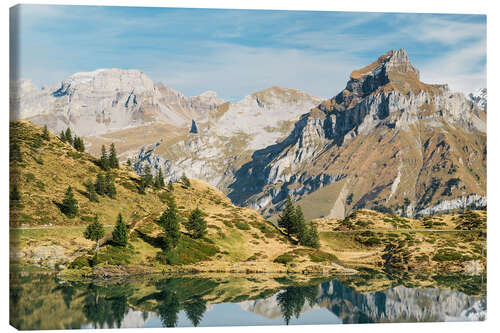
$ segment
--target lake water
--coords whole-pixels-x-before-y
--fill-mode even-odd
[[[301,277],[275,277],[264,275],[249,277],[228,276],[180,277],[149,276],[85,283],[70,283],[61,281],[50,275],[12,273],[10,280],[11,325],[20,329],[120,328],[143,327],[269,325],[340,324],[389,322],[459,321],[484,320],[486,316],[485,276],[411,276],[404,274],[395,275],[381,272],[366,272],[357,276],[305,279]]]

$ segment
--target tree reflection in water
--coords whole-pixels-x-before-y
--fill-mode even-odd
[[[318,293],[318,286],[297,287],[296,286],[292,287],[288,287],[277,295],[277,301],[280,308],[281,313],[287,326],[290,320],[294,315],[298,319],[307,300],[311,307],[315,304]]]
[[[96,328],[120,328],[124,318],[128,310],[127,296],[129,295],[130,289],[127,285],[123,286],[119,285],[112,288],[106,287],[102,287],[92,284],[90,284],[87,289],[82,310],[89,323]]]

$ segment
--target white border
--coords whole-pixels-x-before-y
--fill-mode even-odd
[[[489,256],[488,277],[488,318],[487,322],[458,323],[381,324],[359,325],[339,325],[291,326],[188,328],[178,328],[184,332],[193,332],[201,330],[208,333],[231,332],[235,331],[249,333],[258,330],[264,332],[301,332],[305,330],[319,332],[356,332],[360,331],[381,332],[426,332],[449,331],[456,332],[485,331],[497,331],[499,322],[498,289],[495,279],[498,275],[498,264],[494,264],[498,257],[498,227],[500,215],[497,208],[500,183],[496,168],[499,160],[500,134],[496,127],[500,125],[500,113],[498,99],[498,84],[500,55],[498,49],[498,36],[500,15],[495,1],[479,0],[472,1],[432,0],[406,1],[397,0],[375,1],[344,1],[340,2],[313,0],[302,1],[292,0],[283,1],[273,0],[234,1],[222,0],[173,0],[169,1],[153,0],[107,0],[71,1],[31,0],[27,3],[40,4],[112,5],[130,6],[209,8],[270,9],[305,10],[362,11],[391,12],[448,13],[461,13],[488,14],[488,34],[488,147],[489,152],[488,175],[488,200],[489,204],[488,219],[488,252]],[[8,323],[9,292],[8,287],[8,160],[8,130],[9,100],[8,95],[9,67],[8,56],[9,35],[9,8],[18,2],[8,0],[2,2],[1,20],[3,49],[1,53],[2,63],[1,90],[0,135],[1,139],[0,152],[2,181],[0,202],[2,222],[0,255],[2,259],[1,290],[1,331],[15,331]],[[125,332],[146,332],[141,329],[129,329]],[[159,331],[163,329],[150,329],[150,331]],[[67,332],[65,331],[45,331],[49,332]],[[118,330],[101,330],[105,332]]]

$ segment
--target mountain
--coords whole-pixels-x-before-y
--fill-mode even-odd
[[[486,111],[487,109],[487,89],[485,88],[480,88],[471,93],[468,94],[468,98],[472,101],[478,105],[478,107]]]
[[[234,179],[234,172],[242,165],[250,160],[252,154],[255,150],[264,148],[287,136],[293,128],[294,122],[307,110],[319,103],[320,99],[301,91],[277,87],[270,88],[254,93],[233,104],[228,102],[218,106],[207,121],[193,121],[197,131],[189,130],[187,126],[184,133],[173,138],[169,138],[144,147],[139,151],[133,167],[140,172],[148,164],[154,169],[161,167],[165,174],[166,180],[178,180],[184,173],[189,177],[203,180],[223,191],[227,191],[227,187]]]
[[[58,133],[68,127],[79,136],[89,137],[154,123],[162,123],[177,127],[189,126],[192,119],[206,119],[211,111],[224,102],[211,90],[198,96],[187,98],[183,94],[165,86],[161,83],[155,83],[143,72],[136,70],[110,69],[101,69],[90,72],[76,73],[63,80],[60,84],[55,84],[41,89],[33,85],[31,81],[25,80],[14,82],[11,91],[11,120],[25,119],[40,125],[47,124],[50,130]]]
[[[324,101],[303,116],[295,123],[293,131],[284,140],[254,152],[251,160],[236,171],[233,183],[229,185],[231,200],[238,205],[252,207],[269,216],[279,212],[285,199],[290,196],[301,205],[307,218],[326,217],[343,218],[356,209],[369,207],[402,215],[413,216],[469,206],[486,206],[486,112],[462,94],[451,92],[446,85],[425,84],[419,80],[419,71],[411,63],[404,49],[388,51],[370,65],[352,72],[345,89],[331,99]]]

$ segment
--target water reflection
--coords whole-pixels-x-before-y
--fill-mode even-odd
[[[151,277],[133,278],[117,281],[96,281],[92,283],[65,283],[47,275],[12,274],[10,294],[11,324],[20,329],[44,329],[203,326],[351,323],[442,321],[471,320],[484,320],[486,313],[486,300],[479,281],[485,282],[481,277],[447,276],[422,277],[406,276],[404,285],[400,276],[389,280],[384,272],[363,272],[356,276],[295,282],[290,279],[217,277],[203,278],[171,278]]]

